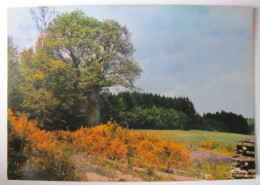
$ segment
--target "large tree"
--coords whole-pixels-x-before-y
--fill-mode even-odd
[[[134,81],[140,76],[142,71],[133,58],[134,50],[130,34],[125,26],[120,25],[118,22],[110,20],[101,21],[84,15],[81,11],[77,11],[57,15],[53,21],[48,19],[50,11],[44,7],[37,10],[31,10],[32,15],[39,33],[39,37],[34,47],[23,51],[18,54],[17,50],[10,39],[8,46],[9,73],[8,90],[8,106],[18,112],[25,114],[31,119],[37,119],[41,126],[46,129],[75,129],[84,124],[95,125],[100,123],[102,116],[102,111],[104,98],[101,93],[108,91],[110,87],[117,86],[121,86],[130,89],[135,89]]]
[[[55,57],[67,62],[72,62],[75,68],[79,69],[85,77],[84,80],[88,80],[88,86],[109,87],[116,85],[121,85],[127,88],[134,88],[134,81],[140,74],[141,70],[133,58],[134,48],[131,40],[131,36],[126,27],[121,25],[117,22],[112,20],[99,21],[93,18],[85,16],[83,12],[79,11],[72,12],[63,14],[54,19],[53,25],[49,28],[49,33],[47,38],[46,45]]]
[[[85,100],[81,98],[78,102],[80,111],[84,114],[90,124],[94,125],[100,123],[101,113],[101,100],[100,95],[103,90],[113,86],[121,86],[130,89],[136,89],[134,82],[140,76],[141,70],[137,63],[133,58],[134,48],[131,40],[131,36],[127,28],[112,20],[108,20],[100,21],[91,17],[85,16],[82,11],[72,11],[74,12],[61,14],[55,18],[48,30],[44,45],[46,51],[57,60],[60,60],[66,63],[71,63],[77,71],[77,80],[74,85],[75,87],[75,92],[81,93],[85,96]]]

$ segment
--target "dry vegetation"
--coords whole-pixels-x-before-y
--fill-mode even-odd
[[[149,180],[160,180],[153,171],[156,170],[169,172],[171,168],[184,166],[190,163],[189,156],[189,150],[185,148],[183,144],[165,140],[158,136],[153,136],[123,128],[116,123],[109,122],[95,127],[89,128],[83,127],[74,132],[66,131],[47,131],[39,129],[36,121],[30,121],[25,117],[15,117],[10,109],[8,115],[9,122],[11,129],[8,136],[9,146],[9,153],[17,153],[23,157],[25,162],[17,161],[13,162],[12,155],[9,155],[9,164],[16,163],[16,169],[9,168],[9,173],[15,173],[22,179],[36,179],[59,180],[86,180],[84,170],[80,172],[74,157],[76,153],[89,161],[93,157],[100,162],[95,165],[105,166],[109,163],[103,161],[109,160],[125,164],[127,166],[119,170],[125,169],[126,172],[134,167],[145,169],[145,172],[139,171],[138,175],[144,176],[140,179]],[[149,177],[143,177],[148,174]],[[113,163],[112,167],[116,166]]]

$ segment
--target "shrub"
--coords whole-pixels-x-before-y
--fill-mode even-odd
[[[65,148],[59,140],[56,133],[39,129],[36,122],[30,121],[25,117],[18,117],[14,116],[11,110],[8,110],[8,118],[11,124],[12,129],[8,137],[8,152],[10,153],[8,156],[10,160],[8,162],[8,177],[11,179],[22,179],[45,180],[61,180],[65,179],[70,180],[74,180],[74,175],[72,175],[74,167],[73,166],[69,159],[69,154],[65,152]],[[13,155],[20,156],[21,160],[13,162]],[[14,145],[14,141],[19,140],[19,146]],[[19,164],[19,169],[17,169],[17,164]],[[19,150],[16,149],[19,147]],[[11,170],[15,169],[15,171]]]
[[[9,120],[12,127],[9,136],[9,142],[14,144],[15,138],[19,139],[20,154],[26,157],[25,162],[19,167],[23,172],[25,179],[65,180],[79,180],[75,174],[75,167],[71,159],[72,154],[78,153],[104,158],[115,160],[123,160],[128,162],[130,166],[139,166],[168,171],[171,167],[181,166],[189,163],[189,150],[184,148],[183,144],[163,139],[159,136],[151,136],[147,134],[136,132],[120,126],[115,122],[110,121],[106,124],[102,124],[91,128],[82,127],[78,130],[73,132],[67,131],[47,131],[39,129],[36,121],[30,121],[25,117],[15,117],[10,110],[9,116]],[[8,150],[12,150],[11,144]]]

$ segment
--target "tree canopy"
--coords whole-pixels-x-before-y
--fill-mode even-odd
[[[64,13],[54,19],[53,23],[48,30],[47,39],[46,37],[45,45],[51,55],[56,59],[61,60],[67,63],[72,63],[74,67],[80,71],[81,78],[80,85],[89,89],[94,88],[110,87],[116,85],[120,85],[127,88],[134,89],[135,87],[134,82],[140,75],[142,70],[141,69],[133,58],[134,48],[131,40],[131,36],[127,28],[112,20],[108,20],[100,21],[94,18],[86,16],[80,11],[74,11],[70,13]]]
[[[107,97],[106,106],[106,113],[103,119],[106,120],[113,119],[123,126],[127,126],[131,128],[142,129],[170,129],[193,130],[202,130],[226,132],[244,134],[250,134],[249,126],[246,119],[241,115],[230,112],[223,111],[214,113],[207,113],[202,116],[197,113],[191,100],[187,97],[178,97],[172,98],[150,93],[130,92],[121,92],[116,95],[111,94]]]
[[[41,9],[39,16],[35,11],[31,10],[35,20],[39,34],[39,38],[34,48],[30,48],[19,53],[20,63],[14,62],[16,49],[11,42],[8,44],[10,60],[9,69],[10,76],[9,81],[9,106],[15,111],[26,114],[30,119],[38,119],[45,129],[75,129],[81,125],[95,125],[99,124],[102,116],[102,94],[104,90],[108,91],[111,86],[121,86],[132,90],[136,88],[135,81],[140,75],[142,71],[133,57],[134,49],[128,29],[117,22],[112,20],[108,20],[100,21],[91,17],[86,16],[82,11],[75,11],[58,15],[51,21],[45,20],[48,9]],[[20,93],[20,97],[18,106],[15,102],[18,98],[14,90]]]

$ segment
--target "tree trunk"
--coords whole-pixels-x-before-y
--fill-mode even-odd
[[[101,99],[98,90],[93,90],[89,95],[87,99],[83,105],[85,107],[83,107],[85,114],[85,118],[87,122],[88,126],[95,126],[100,124],[102,118],[102,114]]]

